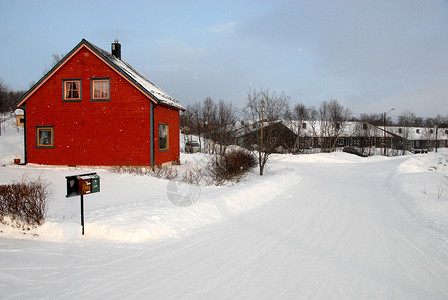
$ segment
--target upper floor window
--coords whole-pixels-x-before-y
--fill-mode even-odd
[[[306,129],[307,124],[304,122],[302,124],[302,128],[305,129]]]
[[[420,129],[416,129],[416,133],[419,134],[420,133]]]
[[[108,78],[99,78],[97,79],[92,79],[91,90],[91,96],[93,101],[109,101],[110,99],[110,79]]]
[[[63,80],[63,101],[80,101],[81,99],[81,80],[79,79],[70,79],[68,80]]]

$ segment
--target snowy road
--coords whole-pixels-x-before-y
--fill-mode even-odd
[[[261,207],[236,216],[229,214],[228,220],[198,229],[189,236],[135,244],[92,242],[77,244],[0,239],[0,295],[2,299],[25,298],[71,299],[76,298],[107,299],[335,299],[448,299],[448,246],[438,234],[414,221],[394,194],[391,172],[403,161],[399,159],[356,163],[305,163],[279,159],[274,163],[294,169],[289,179],[293,184],[288,185],[273,199]],[[228,208],[223,205],[220,209],[225,213]]]

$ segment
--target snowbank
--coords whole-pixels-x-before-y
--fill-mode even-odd
[[[434,153],[409,156],[396,170],[390,182],[391,189],[396,193],[403,205],[416,220],[431,228],[448,234],[448,152],[444,149],[439,149],[439,153]]]
[[[0,139],[0,165],[14,164],[14,159],[20,159],[23,163],[24,157],[24,151],[23,128],[16,127],[16,120],[14,115],[5,115],[1,116],[2,122],[1,126]]]

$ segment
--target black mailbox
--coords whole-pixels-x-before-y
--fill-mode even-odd
[[[82,195],[99,192],[100,190],[100,177],[95,173],[84,174],[71,176],[66,176],[67,184],[67,193],[66,197],[69,197]]]

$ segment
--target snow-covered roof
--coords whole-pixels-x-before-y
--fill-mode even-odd
[[[284,125],[291,129],[294,133],[304,137],[324,137],[338,134],[337,135],[341,137],[348,137],[365,136],[367,135],[371,137],[384,137],[384,132],[379,128],[368,123],[352,121],[348,122],[344,122],[340,125],[339,129],[333,128],[335,125],[328,122],[316,121],[291,121],[283,121]],[[391,137],[393,136],[387,133],[386,134],[387,137]]]
[[[398,136],[399,136],[408,140],[436,140],[436,131],[437,129],[437,139],[441,140],[442,139],[448,139],[447,128],[440,128],[438,129],[430,127],[415,127],[393,126],[387,126],[386,131]]]
[[[15,110],[14,113],[16,116],[23,115],[24,115],[24,110],[19,108]]]
[[[340,137],[360,137],[364,136],[375,137],[384,137],[384,131],[381,129],[368,123],[351,121],[352,122],[343,122],[339,128],[340,129],[333,128],[334,124],[327,123],[320,121],[305,121],[283,120],[282,121],[268,122],[263,122],[264,127],[277,123],[281,123],[295,134],[304,137],[323,137],[334,136],[336,135]],[[248,121],[244,121],[235,125],[234,133],[238,136],[243,135],[253,131],[258,131],[261,127],[261,122]],[[386,137],[390,138],[394,135],[386,132]]]

